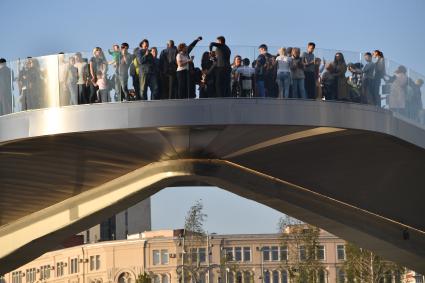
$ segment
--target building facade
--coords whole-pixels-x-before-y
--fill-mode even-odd
[[[286,283],[291,282],[287,271],[282,264],[288,257],[288,249],[282,246],[282,242],[279,234],[223,235],[207,235],[202,243],[189,247],[183,236],[183,230],[163,230],[161,231],[151,231],[132,235],[126,240],[120,240],[90,244],[49,252],[22,267],[4,275],[3,283],[135,283],[138,276],[146,272],[152,279],[152,283],[189,283],[193,280],[199,283]],[[318,278],[318,282],[345,282],[345,277],[342,268],[345,258],[345,241],[321,229],[320,233],[317,257],[323,267],[323,272]],[[183,259],[189,257],[197,264],[189,266],[183,264]],[[227,260],[223,262],[223,254]]]

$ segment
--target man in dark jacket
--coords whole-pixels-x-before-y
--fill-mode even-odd
[[[176,78],[177,62],[176,64],[177,49],[175,45],[173,40],[169,40],[167,44],[167,48],[162,51],[159,57],[160,72],[161,82],[161,99],[171,99],[176,98],[177,88]]]
[[[154,77],[154,59],[149,49],[149,41],[145,38],[141,43],[139,49],[136,54],[139,66],[140,90],[140,95],[143,100],[147,100],[147,89],[149,85],[151,92],[151,97],[154,98],[158,96],[158,86],[157,82]]]
[[[216,56],[215,76],[216,97],[230,97],[230,89],[231,71],[230,58],[231,52],[229,48],[225,43],[225,38],[222,36],[218,36],[216,42],[211,42],[209,48],[210,52],[212,51],[214,46],[216,48],[215,52]]]

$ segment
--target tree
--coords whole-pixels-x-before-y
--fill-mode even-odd
[[[365,249],[360,248],[351,243],[347,243],[346,248],[346,260],[344,264],[344,267],[348,282],[356,282],[377,283],[385,281],[388,282],[392,282],[391,277],[396,276],[396,282],[400,282],[402,276],[405,272],[406,269],[392,262],[386,260]]]
[[[136,283],[151,283],[152,281],[151,277],[145,272],[142,274],[141,272],[136,279]]]
[[[206,271],[200,266],[199,257],[199,248],[202,247],[205,242],[206,234],[203,226],[207,216],[203,211],[203,205],[202,200],[198,200],[192,205],[187,213],[185,220],[183,240],[183,264],[177,267],[177,271],[180,275],[183,281],[187,283],[191,281],[196,283],[200,281],[200,276]]]
[[[288,271],[291,282],[319,282],[324,279],[324,270],[318,257],[318,253],[320,229],[311,225],[302,223],[303,222],[287,216],[285,218],[281,218],[278,225],[281,236],[281,242],[282,248],[287,250],[286,259],[281,257],[281,267]]]

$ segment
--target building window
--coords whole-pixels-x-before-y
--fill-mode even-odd
[[[243,276],[244,276],[243,281],[243,283],[251,283],[253,282],[252,278],[253,280],[251,273],[247,271],[244,271]]]
[[[242,281],[243,279],[242,272],[238,271],[236,274],[236,283],[243,283]]]
[[[272,283],[279,283],[279,272],[275,270],[275,271],[272,272]]]
[[[326,272],[322,269],[318,271],[318,283],[326,283],[325,273]]]
[[[95,270],[99,270],[100,268],[100,255],[95,255],[97,256],[90,256],[90,269],[91,271]]]
[[[12,272],[12,283],[22,283],[22,272],[20,271],[14,271],[16,272]]]
[[[86,230],[86,243],[90,243],[90,230]]]
[[[281,274],[281,283],[288,283],[288,275],[287,271],[282,271]]]
[[[240,247],[235,247],[235,261],[242,261],[242,248]]]
[[[59,277],[63,276],[64,275],[64,271],[65,263],[63,262],[57,262],[56,267],[56,276]]]
[[[197,263],[198,261],[198,252],[197,248],[191,248],[190,251],[192,263]]]
[[[234,257],[233,254],[233,248],[229,247],[225,247],[224,249],[225,255],[225,259],[228,261],[233,261]]]
[[[162,249],[161,252],[161,264],[168,264],[169,262],[169,254],[167,249]]]
[[[263,275],[264,279],[264,283],[270,283],[270,273],[267,271],[265,271]]]
[[[199,283],[206,283],[206,274],[207,273],[203,272],[201,274],[200,272],[199,279]]]
[[[280,259],[281,261],[286,260],[288,260],[288,248],[285,246],[281,246],[280,249]]]
[[[36,278],[36,269],[34,268],[30,268],[32,269],[27,269],[26,272],[26,283],[31,283],[35,282]]]
[[[159,275],[155,275],[153,278],[153,283],[161,283],[160,280],[160,276]]]
[[[337,269],[337,283],[344,283],[345,281],[345,273],[343,269]]]
[[[73,258],[72,260],[71,258],[70,265],[70,274],[78,273],[78,258]]]
[[[251,261],[251,248],[249,247],[243,247],[243,259],[245,262],[250,261]]]
[[[262,248],[263,256],[263,260],[265,261],[269,261],[270,259],[270,247],[266,246]]]
[[[199,248],[198,253],[199,251],[199,262],[202,263],[206,262],[206,248]]]
[[[299,260],[301,261],[305,261],[306,259],[306,251],[305,246],[300,246],[299,249]]]
[[[162,278],[162,282],[160,283],[169,283],[169,280],[167,279],[169,279],[167,275],[165,274],[163,275],[162,276],[161,280]]]
[[[279,259],[279,250],[278,246],[272,246],[271,249],[271,260],[274,261],[278,261]]]
[[[232,271],[227,271],[228,281],[227,283],[234,283],[234,275]]]
[[[45,265],[40,267],[40,280],[45,280],[50,278],[50,269],[51,271],[50,265]]]
[[[337,259],[340,260],[344,260],[346,259],[345,250],[345,245],[337,245]]]
[[[153,265],[158,265],[160,262],[160,251],[158,250],[153,250]]]
[[[318,245],[316,248],[316,259],[319,260],[325,260],[325,246],[323,245]]]

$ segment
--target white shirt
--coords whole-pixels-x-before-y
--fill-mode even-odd
[[[179,63],[187,63],[189,60],[188,56],[184,54],[180,53],[178,53],[176,57],[176,60],[178,64],[177,72],[178,71],[188,70],[189,68],[189,64],[187,64],[183,66],[179,66]]]

